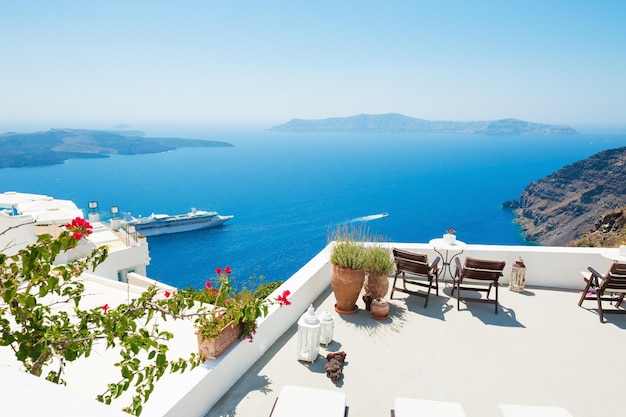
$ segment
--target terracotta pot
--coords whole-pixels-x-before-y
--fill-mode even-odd
[[[388,275],[379,275],[368,273],[367,277],[367,281],[365,285],[366,294],[370,295],[374,298],[385,298],[389,289],[389,284]]]
[[[371,315],[375,318],[380,320],[385,319],[388,317],[390,307],[387,301],[379,300],[374,299],[370,306]]]
[[[335,310],[340,314],[347,313],[353,313],[356,309],[356,301],[360,294],[365,278],[365,273],[363,269],[353,269],[345,268],[332,264],[331,285],[335,294],[336,302]]]
[[[239,323],[234,326],[232,321],[222,328],[220,335],[217,339],[205,339],[197,330],[196,333],[198,342],[199,354],[206,359],[215,359],[222,353],[228,349],[234,342],[238,340],[241,325]]]

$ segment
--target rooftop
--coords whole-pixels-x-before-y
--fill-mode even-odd
[[[396,396],[459,402],[468,417],[497,417],[499,404],[553,405],[566,408],[574,417],[619,415],[623,414],[622,381],[626,371],[626,361],[620,360],[626,341],[626,316],[617,314],[606,315],[606,324],[600,324],[597,313],[577,306],[580,291],[527,287],[523,293],[510,292],[504,287],[500,288],[501,309],[494,315],[493,305],[473,303],[456,308],[456,298],[451,298],[451,286],[447,284],[438,296],[431,296],[428,307],[424,309],[424,299],[395,292],[388,320],[376,321],[363,308],[353,315],[335,315],[334,341],[326,348],[321,347],[318,359],[312,364],[300,362],[296,359],[297,326],[293,324],[211,410],[206,417],[229,416],[269,416],[282,385],[296,385],[345,392],[350,417],[389,416]],[[332,351],[343,351],[347,353],[343,379],[336,385],[324,374],[325,354]],[[313,304],[318,312],[333,311],[334,296],[328,288]],[[594,309],[593,301],[582,305]]]

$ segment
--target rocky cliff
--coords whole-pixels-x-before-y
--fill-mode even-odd
[[[595,222],[595,229],[584,234],[574,241],[570,243],[566,246],[594,247],[617,247],[626,244],[626,206],[623,206],[605,213]]]
[[[602,151],[582,161],[571,164],[540,180],[529,184],[522,193],[515,211],[517,215],[517,221],[521,226],[527,240],[546,245],[562,246],[579,239],[587,233],[596,230],[596,222],[603,218],[607,213],[626,204],[626,147]]]

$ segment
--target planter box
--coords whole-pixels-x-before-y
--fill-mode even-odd
[[[232,345],[238,338],[240,331],[240,324],[233,326],[233,322],[231,322],[222,328],[220,336],[216,339],[205,339],[197,330],[196,332],[198,343],[199,353],[206,359],[215,359]]]

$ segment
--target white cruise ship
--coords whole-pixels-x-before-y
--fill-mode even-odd
[[[207,211],[192,209],[192,211],[186,214],[173,215],[161,214],[152,214],[147,217],[134,218],[128,213],[122,221],[128,225],[134,225],[137,232],[145,236],[152,236],[183,232],[215,227],[219,226],[228,220],[234,217],[233,215],[223,216],[214,211]]]

